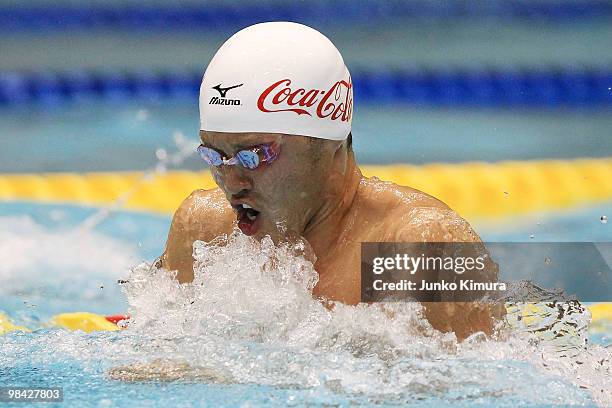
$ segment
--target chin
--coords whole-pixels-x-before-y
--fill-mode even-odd
[[[257,239],[261,239],[265,236],[270,236],[275,243],[277,244],[281,242],[287,241],[289,237],[299,236],[302,234],[295,232],[301,230],[296,227],[285,227],[286,223],[279,222],[278,224],[271,224],[263,225],[261,229],[254,235]]]

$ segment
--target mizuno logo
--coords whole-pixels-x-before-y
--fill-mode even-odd
[[[221,84],[219,84],[211,88],[218,91],[220,95],[220,97],[225,98],[228,91],[235,88],[242,86],[243,84],[236,85],[228,87],[223,88],[222,86],[221,88]]]
[[[232,99],[226,98],[226,95],[229,90],[242,86],[244,84],[240,84],[228,87],[221,87],[221,83],[211,88],[219,92],[220,97],[216,96],[212,97],[208,104],[219,105],[241,105],[240,99]]]
[[[214,96],[216,97],[212,97],[208,104],[221,105],[241,105],[240,100],[236,99],[225,99]]]

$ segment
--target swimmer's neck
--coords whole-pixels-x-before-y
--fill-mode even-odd
[[[345,227],[347,215],[350,214],[357,196],[360,184],[363,177],[351,151],[348,156],[346,162],[346,167],[337,180],[331,180],[331,187],[326,195],[328,198],[319,208],[309,220],[302,235],[307,239],[319,260],[325,257],[325,255],[342,234],[345,233]]]

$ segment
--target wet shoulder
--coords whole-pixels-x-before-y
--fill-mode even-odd
[[[362,181],[362,190],[367,198],[368,212],[378,218],[382,227],[380,241],[415,242],[447,242],[451,241],[470,242],[481,240],[467,221],[442,201],[422,191],[406,186],[401,186],[394,183],[381,181],[375,178]]]
[[[219,191],[211,190],[196,190],[185,199],[174,214],[167,241],[165,250],[161,258],[161,266],[169,270],[177,270],[177,279],[180,283],[193,281],[193,242],[197,240],[209,241],[222,234],[231,232],[231,219],[229,215],[231,209],[228,203],[224,203],[224,197]]]
[[[175,213],[173,220],[173,225],[179,227],[185,232],[189,231],[189,235],[194,238],[205,240],[209,240],[221,234],[231,232],[233,218],[233,212],[223,193],[220,189],[205,190],[201,189],[193,191],[182,203]]]

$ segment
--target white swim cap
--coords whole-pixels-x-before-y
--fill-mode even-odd
[[[252,25],[236,33],[223,44],[212,59],[204,75],[200,89],[200,128],[207,131],[228,132],[256,132],[293,134],[333,140],[345,140],[351,129],[353,102],[353,92],[350,74],[340,53],[328,38],[319,32],[305,25],[288,22],[270,22]]]

